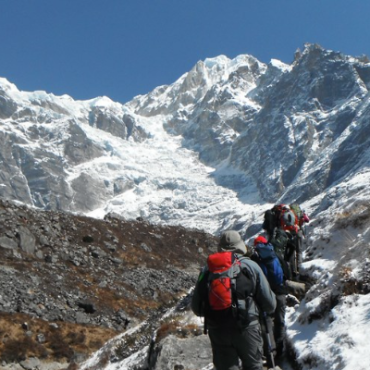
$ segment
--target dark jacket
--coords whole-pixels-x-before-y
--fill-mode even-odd
[[[276,300],[275,295],[270,288],[269,284],[263,272],[258,264],[248,258],[241,255],[238,255],[241,265],[241,269],[251,281],[252,289],[252,296],[248,298],[246,303],[249,319],[248,326],[258,322],[259,312],[273,313],[276,307]],[[205,304],[207,297],[208,269],[206,265],[202,270],[198,278],[193,294],[191,305],[192,310],[196,316],[205,316]],[[219,322],[208,320],[208,326],[210,327],[230,325],[230,323],[225,321]]]

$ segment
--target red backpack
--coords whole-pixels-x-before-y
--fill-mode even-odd
[[[278,204],[273,207],[272,210],[274,212],[277,222],[277,227],[283,229],[281,230],[288,231],[294,233],[298,233],[298,223],[299,221],[296,216],[294,212],[287,206],[283,204]]]
[[[208,268],[204,277],[201,290],[203,293],[204,300],[202,306],[203,311],[200,315],[205,317],[204,324],[204,332],[207,333],[207,324],[208,320],[225,324],[229,320],[235,321],[241,325],[247,325],[251,320],[256,318],[250,316],[249,311],[249,306],[255,294],[255,284],[246,268],[242,266],[241,261],[235,253],[230,251],[225,251],[212,254],[207,258],[207,266]]]
[[[233,252],[221,252],[210,255],[207,260],[207,263],[209,271],[208,284],[208,298],[209,308],[214,311],[228,310],[234,306],[236,306],[235,302],[236,296],[236,279],[241,271],[241,265],[239,260]]]
[[[290,208],[286,207],[285,207],[281,210],[280,217],[281,227],[284,231],[288,231],[294,234],[298,232],[299,226],[299,221],[295,214]]]

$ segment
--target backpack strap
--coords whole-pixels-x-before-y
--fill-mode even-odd
[[[242,261],[245,260],[252,260],[248,257],[242,256],[244,257],[239,258],[239,260],[241,263],[241,270],[244,275],[251,281],[253,281],[252,277],[248,268],[248,267],[245,266],[244,268],[242,265]],[[249,296],[253,298],[255,297],[256,290],[256,286],[258,284],[254,284],[256,285],[253,287],[253,292],[252,292],[247,296]],[[258,280],[258,277],[257,278]]]
[[[236,276],[238,275],[241,269],[240,266],[240,260],[235,254],[234,257],[232,265],[227,270],[219,272],[215,272],[209,271],[208,281],[218,278],[225,277],[231,278],[230,279],[235,281]]]

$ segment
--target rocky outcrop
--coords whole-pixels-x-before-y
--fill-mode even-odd
[[[182,370],[180,369],[196,370],[204,368],[212,363],[212,351],[210,345],[209,338],[207,335],[203,335],[194,337],[180,338],[173,335],[169,335],[158,344],[157,344],[153,350],[151,360],[154,365],[150,367],[153,370],[171,370],[175,369]]]
[[[65,321],[90,323],[96,325],[103,324],[121,331],[130,320],[130,316],[145,316],[145,310],[130,308],[130,314],[123,314],[123,306],[130,307],[134,300],[153,299],[157,302],[173,297],[192,286],[198,270],[199,256],[198,248],[191,240],[202,238],[202,232],[192,231],[179,243],[176,239],[181,231],[170,228],[160,231],[145,222],[130,223],[117,219],[101,221],[64,214],[49,212],[38,212],[22,206],[16,206],[6,201],[0,201],[0,243],[2,263],[0,267],[0,276],[1,292],[0,309],[5,312],[23,312],[50,321],[61,319]],[[95,297],[96,289],[111,291],[117,301],[128,299],[131,303],[127,302],[117,311]],[[169,244],[177,243],[176,250],[164,252]],[[181,260],[176,261],[175,257],[177,253],[181,254]],[[212,236],[204,234],[205,239],[214,240]],[[160,255],[160,263],[156,262]]]

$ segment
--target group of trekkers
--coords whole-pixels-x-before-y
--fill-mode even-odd
[[[209,335],[213,356],[213,364],[217,370],[238,370],[240,362],[243,370],[263,370],[264,359],[269,368],[275,368],[275,359],[281,358],[285,349],[285,322],[287,281],[298,281],[302,256],[302,242],[304,235],[303,225],[310,220],[297,203],[289,205],[279,204],[264,212],[263,233],[254,237],[253,246],[248,248],[237,231],[227,230],[221,236],[217,252],[208,256],[207,263],[203,268],[194,289],[191,305],[192,310],[197,316],[204,317],[204,331]]]

